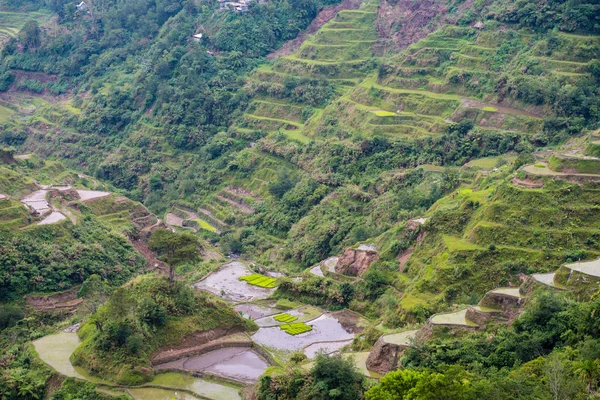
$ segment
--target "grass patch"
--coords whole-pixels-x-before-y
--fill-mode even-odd
[[[257,286],[264,288],[274,288],[276,287],[275,283],[276,279],[259,274],[251,274],[253,275],[243,276],[237,279],[244,281],[252,285]]]
[[[302,304],[303,303],[296,302],[286,299],[279,299],[276,304],[276,308],[284,310],[288,310],[296,308],[301,306]]]
[[[381,110],[376,110],[378,111],[373,111],[374,114],[381,117],[394,116],[397,114],[392,112]]]
[[[207,222],[201,219],[196,219],[195,222],[197,222],[200,228],[211,232],[217,232],[217,228],[214,227]]]
[[[546,168],[546,165],[544,164],[537,163],[533,165],[536,167],[539,168]]]
[[[280,314],[273,317],[275,321],[281,322],[288,323],[288,324],[297,320],[299,318],[286,313],[283,314]]]
[[[497,112],[498,110],[497,108],[489,106],[487,106],[481,109],[484,111],[493,112]]]
[[[312,331],[312,327],[304,323],[300,322],[301,323],[294,323],[281,325],[280,328],[290,335],[296,335]]]

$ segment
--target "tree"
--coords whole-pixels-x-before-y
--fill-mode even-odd
[[[87,311],[91,314],[95,313],[104,302],[108,296],[108,287],[102,280],[100,276],[96,274],[92,274],[83,284],[77,294],[78,298],[85,298],[84,305]]]
[[[169,267],[169,276],[170,282],[174,282],[174,267],[185,262],[192,261],[196,259],[201,248],[197,238],[190,234],[186,233],[179,234],[166,229],[158,229],[152,233],[148,244],[149,248],[157,252],[161,260],[165,262]]]
[[[583,361],[575,363],[574,367],[574,371],[580,378],[585,385],[589,396],[592,391],[597,385],[598,379],[600,376],[600,360],[594,360],[588,359]]]
[[[41,31],[38,22],[34,20],[28,20],[25,24],[18,35],[26,48],[34,48],[40,45],[41,39]]]

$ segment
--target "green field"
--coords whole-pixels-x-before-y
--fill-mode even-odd
[[[11,37],[15,37],[28,20],[36,20],[40,25],[48,21],[53,15],[49,12],[0,12],[0,41]]]

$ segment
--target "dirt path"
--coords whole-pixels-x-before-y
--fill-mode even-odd
[[[266,57],[269,59],[274,59],[283,56],[290,55],[298,49],[309,35],[313,34],[318,31],[321,27],[335,17],[340,10],[358,9],[362,3],[358,0],[345,0],[335,6],[324,8],[304,31],[300,32],[297,37],[286,42],[277,50],[271,53]]]
[[[129,241],[135,248],[145,259],[150,270],[156,270],[165,274],[169,275],[169,269],[167,265],[163,262],[158,259],[155,255],[148,247],[146,243],[142,240],[137,240],[128,238]]]

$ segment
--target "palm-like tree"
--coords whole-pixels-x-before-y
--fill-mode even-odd
[[[587,385],[587,390],[588,396],[595,387],[599,377],[600,377],[600,360],[585,360],[580,362],[575,363],[575,373],[579,375],[583,383]]]

